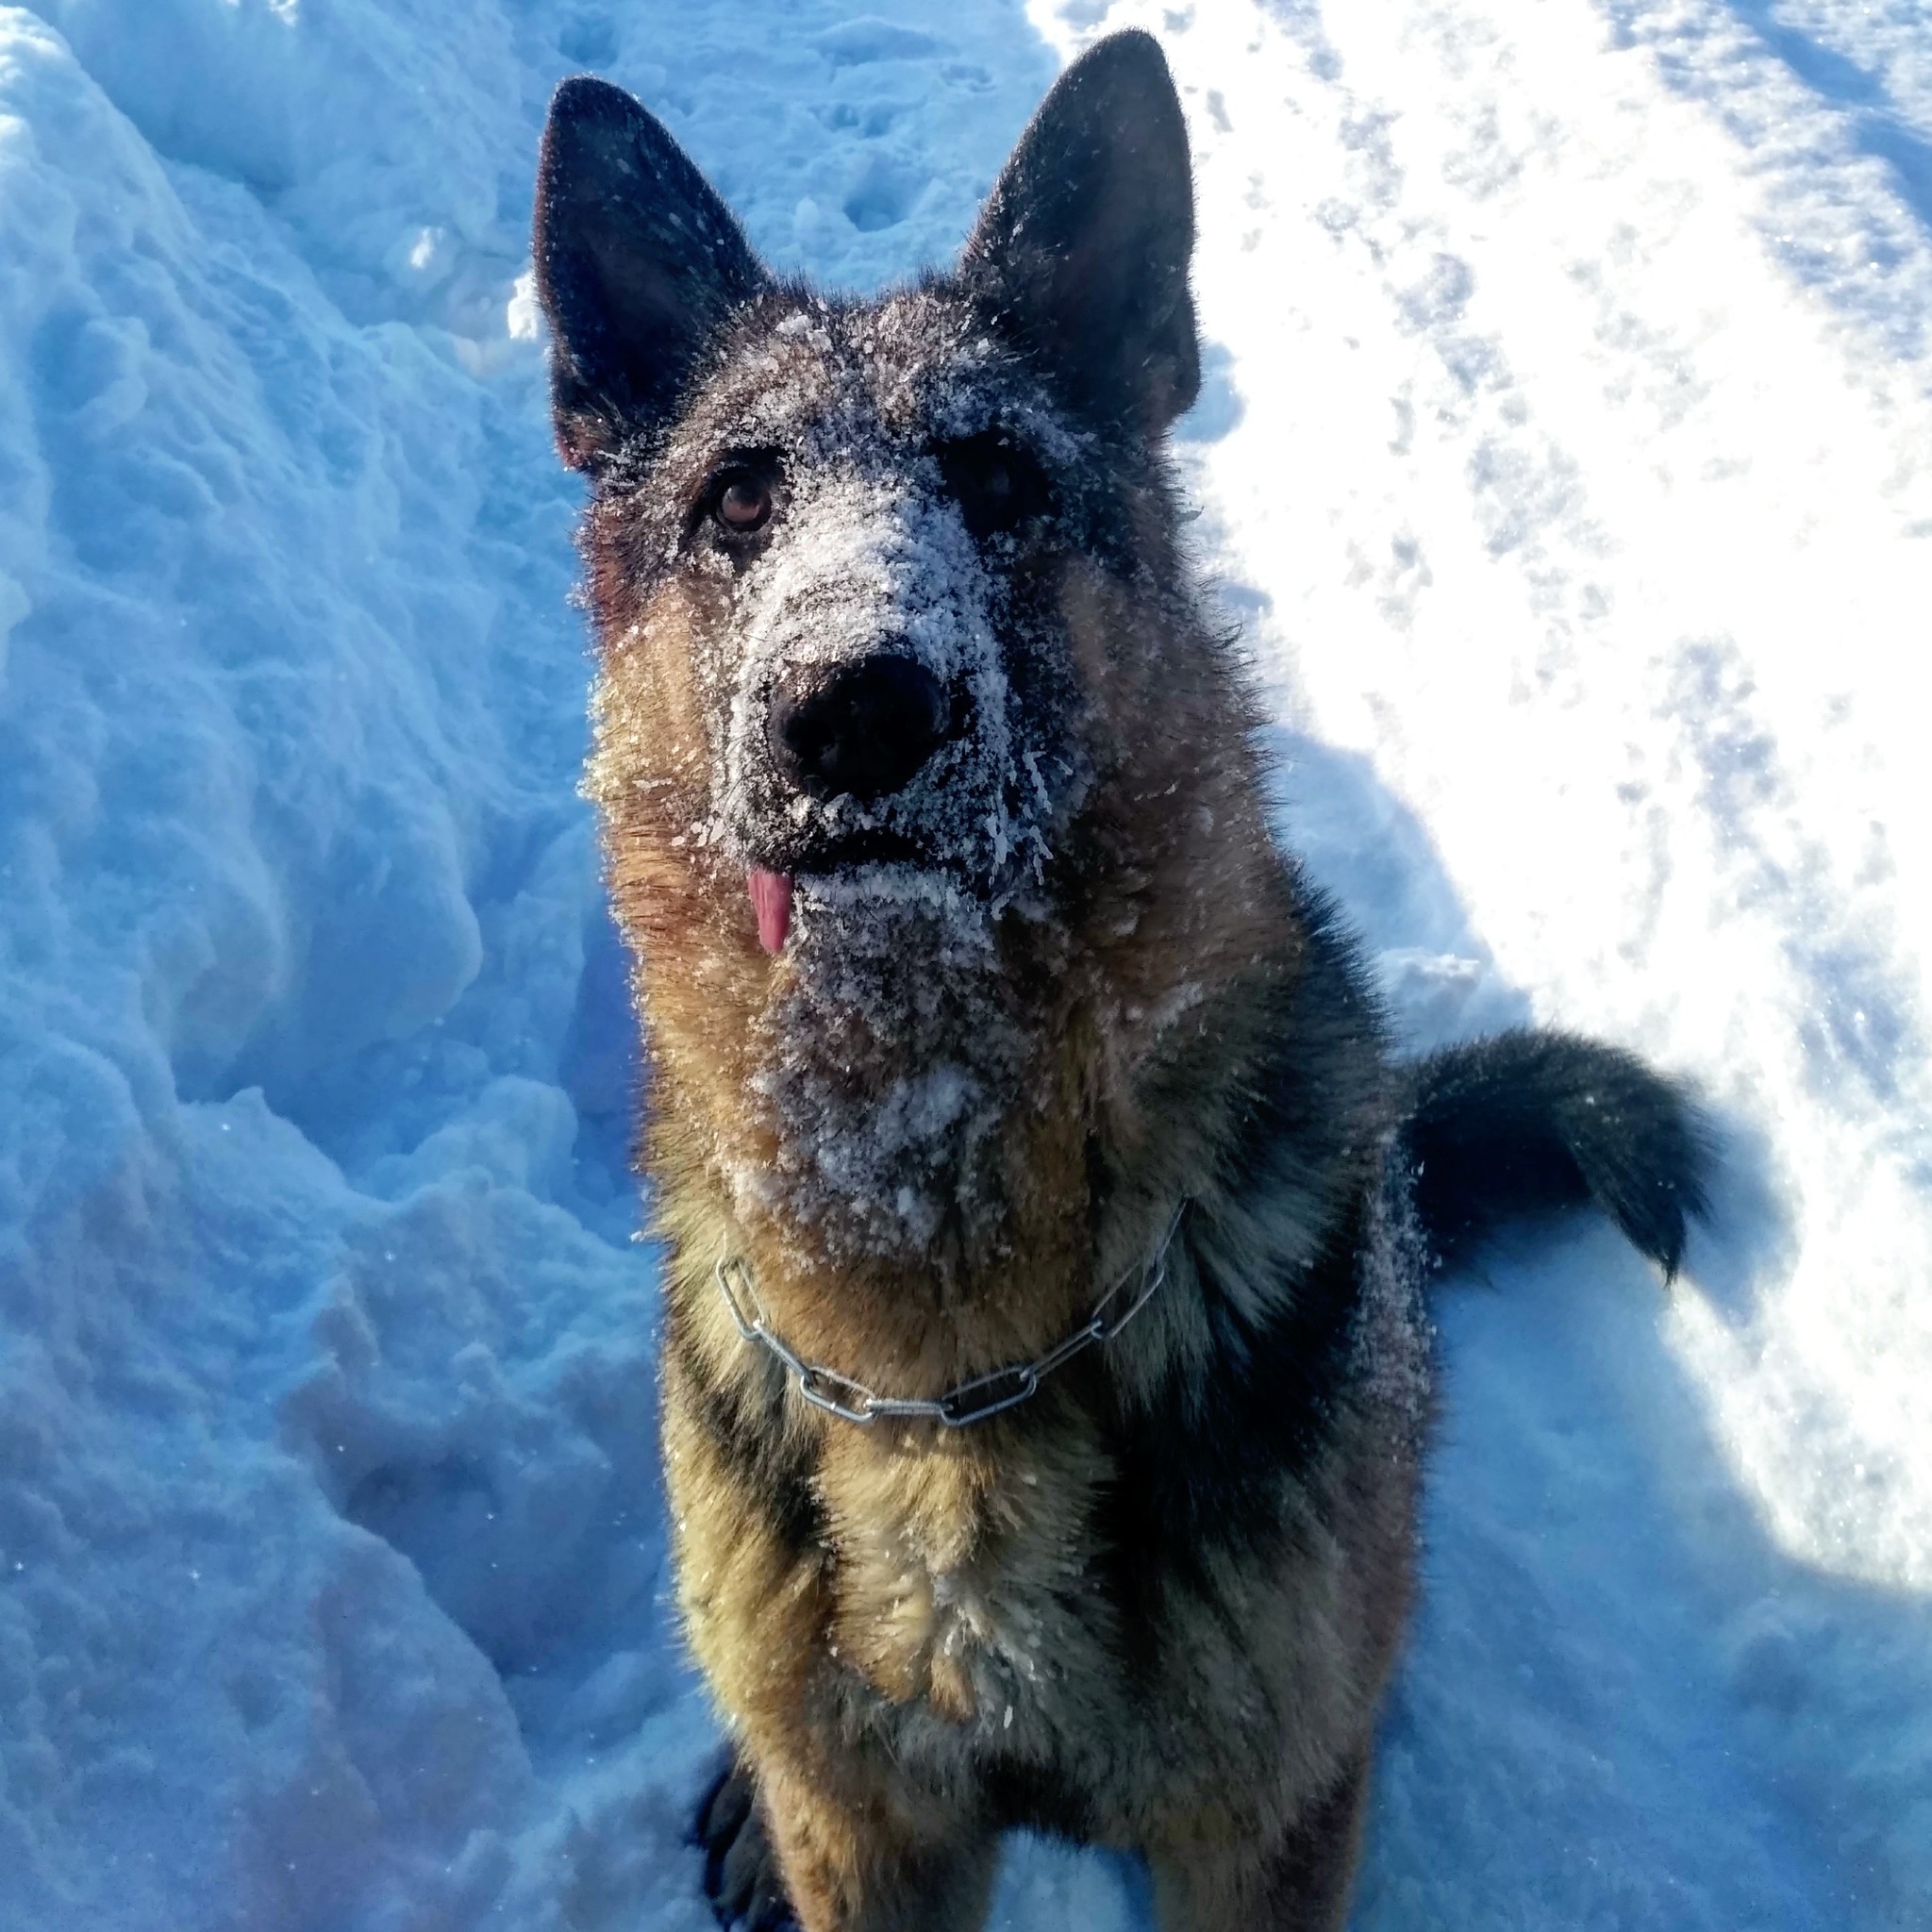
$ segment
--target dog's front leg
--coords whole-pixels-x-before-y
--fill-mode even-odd
[[[788,1923],[774,1908],[787,1900],[803,1932],[976,1932],[984,1921],[997,1854],[997,1835],[971,1817],[927,1802],[911,1809],[883,1798],[858,1800],[837,1790],[835,1779],[772,1762],[757,1770],[737,1766],[711,1800],[700,1827],[708,1852],[708,1888],[722,1923],[752,1932],[776,1932]]]
[[[1217,1834],[1215,1841],[1178,1840],[1147,1849],[1161,1932],[1339,1932],[1346,1918],[1350,1886],[1359,1848],[1368,1767],[1366,1757],[1346,1771],[1324,1795],[1307,1807],[1288,1829],[1270,1843]]]

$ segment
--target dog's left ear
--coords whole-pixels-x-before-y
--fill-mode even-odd
[[[1052,375],[1077,408],[1102,421],[1126,423],[1156,436],[1191,405],[1199,391],[1199,355],[1187,272],[1194,237],[1191,173],[1184,120],[1163,55],[1151,35],[1132,29],[1100,41],[1062,75],[1027,126],[992,192],[961,261],[961,280],[996,327]]]
[[[565,80],[553,99],[539,161],[533,251],[539,293],[552,331],[552,399],[558,449],[571,467],[597,472],[631,436],[651,434],[670,418],[717,325],[767,285],[767,278],[725,206],[661,125],[628,93],[591,75]]]

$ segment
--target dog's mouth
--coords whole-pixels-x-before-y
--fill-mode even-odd
[[[774,956],[782,950],[791,927],[793,887],[796,878],[832,875],[865,865],[924,862],[924,856],[916,841],[900,832],[880,828],[868,828],[817,841],[786,855],[786,869],[780,870],[753,863],[747,867],[747,888],[762,949]]]
[[[790,927],[793,879],[791,874],[772,872],[754,866],[747,871],[747,884],[760,943],[766,952],[775,955],[782,950]]]

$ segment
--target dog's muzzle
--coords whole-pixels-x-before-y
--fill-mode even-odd
[[[857,660],[799,668],[776,686],[768,706],[765,736],[772,763],[782,785],[817,801],[847,797],[863,807],[903,791],[955,732],[954,707],[941,679],[906,651],[887,647]],[[769,953],[781,951],[790,926],[792,875],[753,865],[746,877],[761,943]],[[908,844],[901,835],[874,828],[839,839],[822,857],[848,863],[902,856]]]

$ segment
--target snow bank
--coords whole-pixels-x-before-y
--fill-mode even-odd
[[[717,1747],[670,1634],[652,1427],[653,1259],[630,1241],[628,1024],[581,801],[583,637],[567,602],[575,495],[549,455],[525,236],[537,127],[556,78],[593,66],[662,112],[778,263],[862,286],[948,253],[1065,47],[1134,20],[1164,33],[1199,150],[1209,391],[1187,427],[1213,559],[1278,699],[1288,824],[1368,931],[1418,1040],[1535,1013],[1624,1038],[1708,1083],[1736,1141],[1723,1224],[1672,1302],[1600,1228],[1500,1257],[1493,1293],[1444,1299],[1453,1407],[1431,1504],[1429,1595],[1388,1732],[1360,1924],[1910,1926],[1932,1897],[1932,1455],[1925,965],[1932,928],[1916,638],[1928,599],[1926,147],[1932,87],[1922,34],[1847,7],[1379,8],[953,7],[606,8],[594,0],[50,0],[0,10],[0,1924],[25,1927],[705,1926],[683,1823]],[[1011,1862],[996,1920],[1014,1928],[1145,1923],[1132,1872],[1035,1846]]]

